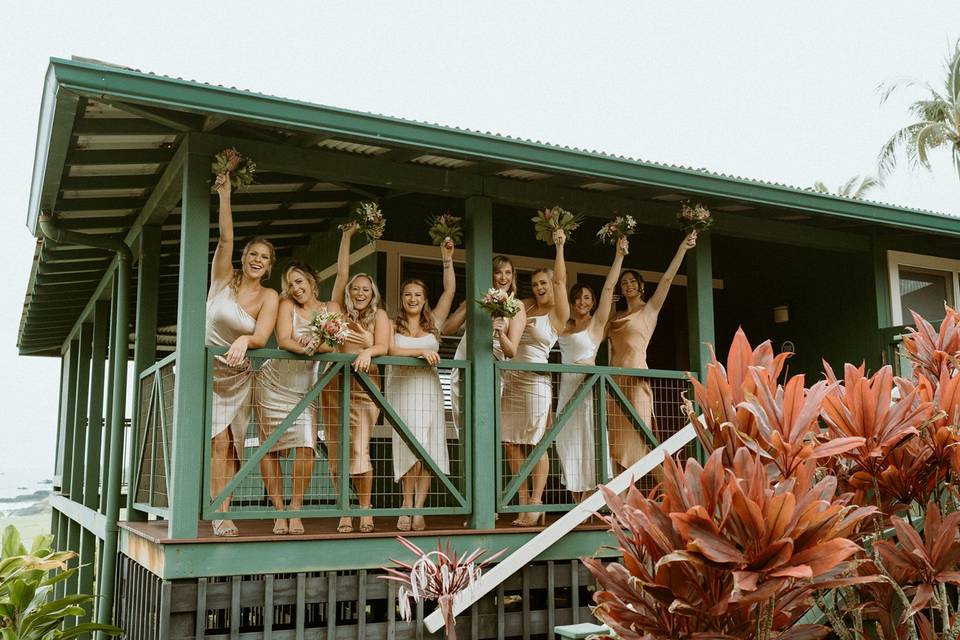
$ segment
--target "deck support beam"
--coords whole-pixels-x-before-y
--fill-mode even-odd
[[[706,373],[706,366],[711,359],[706,344],[716,345],[714,322],[714,306],[712,282],[712,250],[711,235],[702,233],[698,238],[696,247],[688,252],[686,268],[687,276],[687,298],[689,345],[689,368],[704,381]]]
[[[467,357],[473,364],[470,394],[472,398],[472,470],[471,477],[473,500],[471,528],[485,530],[494,529],[496,513],[495,476],[500,470],[491,471],[490,461],[496,458],[498,444],[494,427],[494,404],[498,399],[494,384],[494,371],[491,335],[492,331],[492,319],[473,300],[480,299],[489,287],[492,280],[492,201],[485,197],[471,197],[466,200],[465,210],[467,312],[466,325]]]
[[[197,538],[203,486],[203,453],[206,380],[205,333],[205,308],[207,288],[210,192],[209,188],[210,156],[190,153],[185,158],[183,174],[179,295],[173,429],[169,485],[170,515],[169,536],[176,538]]]

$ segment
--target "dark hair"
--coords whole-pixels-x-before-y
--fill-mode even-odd
[[[626,301],[622,294],[622,281],[624,277],[629,274],[634,276],[638,282],[641,300],[643,298],[646,283],[645,281],[639,272],[633,269],[624,269],[621,273],[618,279],[616,292],[620,297],[617,305],[618,309],[626,309],[627,305]]]
[[[576,300],[584,290],[588,291],[591,295],[593,299],[593,303],[589,313],[593,314],[596,309],[598,304],[598,300],[594,290],[591,286],[585,283],[577,282],[570,288],[570,296],[569,298],[571,302]]]
[[[312,284],[314,296],[319,296],[319,276],[316,270],[312,266],[305,262],[298,260],[293,260],[287,264],[283,270],[283,275],[281,281],[281,297],[290,299],[289,288],[287,277],[290,271],[295,270],[301,272]]]

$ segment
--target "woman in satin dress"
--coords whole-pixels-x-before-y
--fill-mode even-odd
[[[212,410],[211,497],[217,497],[240,469],[252,402],[253,371],[246,354],[247,350],[264,347],[274,329],[278,306],[278,293],[272,289],[263,286],[262,281],[268,277],[276,259],[273,245],[264,238],[255,238],[249,241],[242,252],[240,269],[235,268],[232,262],[234,235],[229,172],[217,176],[215,185],[219,196],[219,236],[211,267],[211,282],[207,297],[205,334],[207,345],[228,347],[227,353],[214,359]],[[235,524],[229,519],[216,519],[212,524],[215,536],[236,536],[239,532]],[[219,506],[218,511],[229,511],[230,496]]]

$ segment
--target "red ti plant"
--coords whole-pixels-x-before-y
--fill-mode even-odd
[[[946,316],[941,324],[939,332],[935,330],[931,324],[918,314],[911,310],[916,329],[909,328],[907,335],[903,337],[903,346],[906,357],[914,364],[914,379],[925,377],[936,385],[944,371],[957,371],[960,354],[960,313],[945,304]]]
[[[611,513],[609,520],[623,553],[623,562],[605,565],[594,559],[582,560],[599,583],[594,614],[625,640],[658,640],[670,638],[738,638],[750,640],[794,640],[826,637],[828,627],[795,623],[810,608],[813,591],[840,583],[837,578],[850,570],[849,561],[860,549],[849,537],[861,520],[875,511],[873,507],[850,509],[836,495],[836,480],[830,476],[814,483],[811,463],[797,469],[795,477],[785,481],[770,473],[760,457],[742,446],[736,453],[731,468],[723,468],[723,450],[714,451],[704,468],[691,458],[683,468],[667,457],[663,493],[659,498],[646,497],[632,487],[624,500],[601,486]]]

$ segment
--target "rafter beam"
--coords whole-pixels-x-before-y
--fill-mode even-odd
[[[200,117],[189,114],[143,105],[134,104],[103,97],[99,100],[129,114],[137,116],[177,131],[184,132],[199,130],[201,124]]]

